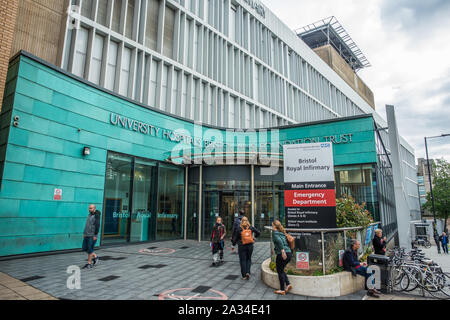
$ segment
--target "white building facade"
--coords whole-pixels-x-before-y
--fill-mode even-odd
[[[386,121],[310,48],[263,4],[253,0],[72,0],[68,4],[75,12],[79,9],[80,16],[68,12],[66,29],[60,54],[60,66],[67,71],[107,89],[154,108],[179,116],[213,126],[243,129],[265,128],[372,113],[380,129],[388,127]],[[404,139],[400,139],[405,194],[408,200],[411,220],[420,219],[420,213],[414,150]],[[389,151],[389,142],[386,129],[379,132]]]

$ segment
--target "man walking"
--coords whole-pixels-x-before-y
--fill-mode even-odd
[[[86,221],[85,228],[83,234],[83,239],[82,250],[88,253],[88,263],[82,269],[90,269],[94,265],[98,263],[99,258],[94,252],[94,247],[97,240],[99,230],[100,222],[100,217],[101,213],[97,210],[95,205],[91,204],[89,207],[89,214]]]
[[[439,255],[441,252],[441,248],[440,250],[441,246],[440,243],[439,236],[436,230],[434,230],[434,234],[433,237],[435,241],[437,247],[438,253]]]

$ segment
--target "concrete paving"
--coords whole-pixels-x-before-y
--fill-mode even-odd
[[[93,269],[80,269],[80,289],[69,289],[68,284],[73,286],[75,273],[67,273],[70,266],[81,267],[86,264],[87,254],[79,252],[32,257],[4,261],[0,261],[0,271],[18,279],[23,279],[29,285],[51,296],[60,299],[89,300],[129,300],[185,299],[200,300],[216,299],[243,300],[321,300],[321,299],[290,294],[283,296],[277,295],[261,281],[261,263],[270,256],[269,242],[256,242],[252,262],[252,278],[247,281],[241,279],[238,255],[230,252],[229,241],[225,251],[225,263],[218,267],[210,267],[212,259],[209,243],[205,242],[185,241],[181,240],[103,248],[97,251],[100,261]],[[365,295],[365,290],[354,294],[327,300],[361,300]]]

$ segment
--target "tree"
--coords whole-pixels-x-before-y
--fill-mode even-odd
[[[433,188],[434,204],[436,216],[438,218],[444,219],[444,230],[447,231],[447,221],[449,217],[450,213],[450,163],[443,159],[438,159],[433,165],[432,175],[433,177]],[[426,198],[427,202],[422,207],[427,210],[432,211],[433,207],[432,204],[431,193],[427,193]]]
[[[344,195],[344,197],[336,200],[337,225],[339,228],[344,227],[367,227],[374,222],[372,217],[369,211],[365,209],[366,203],[360,204],[356,203],[354,199],[350,196]]]

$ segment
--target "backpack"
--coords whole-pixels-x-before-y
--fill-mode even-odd
[[[286,238],[289,246],[291,250],[294,250],[295,248],[295,238],[288,233],[285,233]]]
[[[242,227],[241,236],[241,241],[243,245],[249,244],[253,244],[255,241],[253,237],[252,231],[250,228],[244,229]]]

